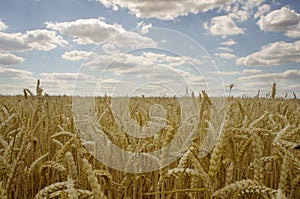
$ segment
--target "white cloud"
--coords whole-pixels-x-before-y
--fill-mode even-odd
[[[298,37],[300,34],[300,24],[299,26],[300,20],[300,14],[295,11],[290,9],[290,8],[283,7],[279,10],[275,10],[271,12],[267,15],[266,16],[262,16],[258,22],[258,24],[261,30],[272,32],[285,32],[285,35],[291,37]]]
[[[33,73],[29,71],[25,70],[18,69],[12,68],[0,67],[0,76],[3,77],[20,78],[21,78],[25,76],[31,76]]]
[[[237,10],[237,11],[229,13],[228,16],[233,19],[236,19],[240,21],[245,21],[249,18],[250,14],[250,13],[244,10]]]
[[[223,45],[231,46],[236,44],[237,43],[233,40],[231,39],[227,41],[220,43]]]
[[[111,85],[112,84],[116,84],[120,83],[120,80],[114,79],[108,78],[110,79],[101,79],[101,84],[107,84]]]
[[[228,59],[227,60],[236,58],[237,56],[231,53],[216,53],[215,55],[224,59]]]
[[[291,91],[296,90],[300,91],[300,84],[294,84],[290,85],[285,85],[285,89],[288,90],[293,90]]]
[[[97,0],[107,7],[112,7],[114,11],[119,9],[117,8],[128,8],[129,12],[139,18],[156,18],[164,20],[170,20],[174,19],[179,16],[185,16],[189,14],[189,13],[196,14],[200,12],[204,12],[215,8],[222,7],[223,5],[232,1],[222,0],[213,0],[199,1],[189,0],[181,1],[183,0],[164,1],[160,1],[154,0],[156,1],[142,0],[138,1],[128,0],[117,0],[113,1],[105,0]]]
[[[297,26],[293,29],[287,30],[284,34],[287,36],[292,38],[296,38],[300,37],[300,21]]]
[[[239,75],[242,73],[238,71],[216,71],[212,72],[208,72],[212,74],[217,74],[225,76]]]
[[[149,32],[149,28],[153,27],[152,26],[151,22],[150,24],[147,24],[142,21],[138,23],[137,24],[137,28],[140,28],[141,30],[141,34],[147,34]]]
[[[235,83],[235,87],[233,88],[233,92],[238,91],[236,92],[240,94],[238,95],[246,94],[249,96],[256,96],[259,90],[260,90],[260,96],[264,96],[271,91],[271,89],[273,81],[249,81],[239,80]]]
[[[254,18],[258,18],[267,13],[270,11],[270,5],[266,4],[262,4],[264,5],[259,6],[257,11],[254,15]]]
[[[66,81],[83,80],[93,80],[94,78],[94,76],[85,74],[86,73],[41,73],[40,76],[43,80],[61,80]]]
[[[61,94],[74,95],[72,94],[79,95],[83,95],[87,94],[89,95],[93,94],[95,88],[96,82],[96,80],[94,76],[83,73],[41,73],[39,76],[43,88],[46,93],[51,94]],[[76,85],[74,84],[75,82],[76,80]]]
[[[177,91],[184,91],[187,82],[196,87],[204,84],[203,78],[201,82],[194,73],[196,71],[190,71],[186,68],[192,69],[194,64],[203,64],[201,60],[195,58],[184,56],[181,57],[177,56],[172,56],[162,53],[144,52],[138,55],[121,53],[117,54],[108,54],[100,55],[84,63],[84,66],[101,74],[109,74],[108,78],[113,74],[114,77],[118,77],[128,85],[129,82],[131,87],[122,86],[122,83],[118,84],[119,88],[116,92],[121,93],[127,92],[130,93],[130,89],[136,88],[140,88],[140,85],[144,85],[148,82],[163,83],[171,87]]]
[[[62,34],[74,37],[76,41],[80,44],[88,44],[97,42],[101,42],[110,37],[125,31],[121,25],[117,24],[112,24],[114,25],[108,24],[106,23],[103,18],[91,18],[89,19],[79,19],[75,21],[58,23],[58,22],[53,23],[51,22],[47,22],[45,23],[47,27],[58,31]]]
[[[235,20],[241,21],[245,21],[249,19],[249,17],[253,15],[253,10],[257,7],[261,5],[264,1],[265,0],[235,0],[230,4],[226,4],[223,8],[224,11],[227,12],[229,17]]]
[[[111,37],[103,43],[103,45],[107,44],[114,45],[117,47],[129,47],[142,48],[157,47],[157,43],[150,38],[145,36],[143,36],[135,32],[127,31],[125,31],[121,33],[112,37]]]
[[[241,28],[237,27],[235,23],[230,17],[226,16],[219,16],[212,18],[210,24],[206,24],[205,23],[204,28],[207,28],[212,35],[221,35],[225,36],[230,35],[244,34],[244,32]]]
[[[285,31],[290,28],[298,24],[299,22],[299,18],[300,18],[299,14],[295,12],[295,11],[285,7],[283,7],[279,10],[275,10],[271,12],[267,15],[262,17],[261,18],[258,22],[258,24],[261,30],[275,32],[281,32]]]
[[[246,0],[242,1],[244,0],[240,1],[242,2],[243,9],[245,10],[249,10],[256,7],[260,5],[265,1],[263,0]]]
[[[7,25],[1,21],[1,18],[0,21],[0,31],[3,31],[7,29]]]
[[[109,54],[113,54],[121,52],[117,49],[117,46],[111,43],[107,42],[106,43],[102,45],[102,50],[103,48],[104,53]]]
[[[97,56],[96,53],[85,51],[78,51],[74,50],[76,51],[71,51],[65,52],[62,56],[62,58],[68,60],[72,61],[87,60],[91,59],[93,57]]]
[[[299,93],[300,77],[299,70],[289,70],[281,72],[273,73],[257,74],[253,74],[251,75],[238,78],[236,82],[237,87],[235,87],[243,93],[246,93],[251,95],[254,96],[257,94],[258,90],[260,90],[260,96],[270,96],[270,94],[272,89],[272,85],[275,81],[277,88],[276,95],[279,96],[285,96],[286,93],[289,93],[289,97],[292,97],[291,93],[294,92],[298,95],[297,92]]]
[[[58,95],[56,94],[63,95],[61,94],[71,95],[73,94],[73,90],[76,89],[76,94],[81,94],[85,95],[86,93],[91,94],[95,88],[91,88],[90,85],[95,85],[95,77],[84,73],[44,73],[33,75],[33,73],[29,71],[11,68],[0,68],[0,77],[6,77],[12,79],[13,82],[9,84],[11,89],[11,90],[6,88],[2,88],[3,85],[6,86],[5,84],[0,84],[0,91],[6,94],[14,94],[21,93],[24,87],[28,88],[33,91],[34,91],[36,84],[37,79],[41,79],[41,86],[44,90],[44,93]],[[75,80],[78,82],[77,86],[75,89],[74,84]],[[93,82],[93,84],[90,83]]]
[[[0,32],[0,52],[18,52],[25,51],[34,50],[34,49],[47,51],[55,48],[59,45],[60,46],[66,45],[67,43],[62,37],[57,35],[54,31],[42,30],[31,30],[33,31],[28,31],[24,34],[20,33],[6,33]]]
[[[58,46],[64,46],[68,44],[68,42],[64,40],[63,39],[61,36],[57,35],[56,34],[54,31],[42,30],[33,30],[31,31],[27,31],[25,35],[24,33],[24,38],[25,42],[29,44],[32,48],[33,49],[41,50],[46,51],[52,50]]]
[[[238,58],[236,62],[236,64],[241,65],[248,65],[261,66],[278,65],[291,62],[300,62],[300,41],[297,41],[293,43],[287,43],[283,41],[272,43],[262,47],[260,51],[256,52],[245,57]]]
[[[170,56],[165,54],[149,52],[145,52],[140,55],[136,55],[128,53],[127,54],[123,53],[113,54],[103,54],[93,57],[84,64],[84,66],[93,70],[98,69],[103,69],[109,66],[109,68],[119,73],[125,72],[129,69],[144,69],[147,67],[161,64],[162,65],[167,65],[170,67],[177,67],[182,66],[186,64],[190,64],[201,65],[202,61],[198,59],[186,56]]]
[[[99,44],[105,41],[105,43],[114,44],[118,46],[118,47],[127,46],[143,47],[144,46],[153,47],[157,44],[151,39],[134,32],[127,31],[119,24],[107,24],[103,18],[91,18],[89,19],[79,19],[75,21],[58,23],[46,22],[46,27],[58,31],[62,34],[67,35],[73,37],[75,42],[79,44]],[[148,27],[143,31],[146,31]]]
[[[12,54],[7,53],[1,54],[0,52],[0,65],[11,65],[19,63],[24,62],[24,59],[21,57],[16,56]]]
[[[246,74],[252,75],[255,74],[263,72],[261,71],[263,70],[255,69],[247,69],[243,70],[243,73]]]
[[[219,47],[216,49],[223,51],[229,52],[233,52],[233,50],[231,48],[227,47]]]
[[[29,44],[25,42],[24,37],[24,35],[20,33],[10,33],[12,34],[4,33],[0,32],[0,52],[10,52],[25,51],[33,49],[32,48]]]
[[[244,81],[263,80],[270,79],[272,80],[277,79],[294,80],[299,80],[300,78],[300,70],[287,70],[287,71],[280,73],[275,73],[257,74],[248,76],[244,76],[237,79],[240,81]]]
[[[24,86],[20,84],[13,84],[9,83],[7,84],[0,84],[0,93],[6,95],[12,95],[23,94],[22,91],[23,93]]]

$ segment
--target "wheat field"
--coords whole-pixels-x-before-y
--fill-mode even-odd
[[[110,199],[129,198],[165,198],[196,198],[300,198],[300,111],[299,100],[295,99],[274,98],[238,98],[228,97],[223,99],[225,103],[223,108],[219,108],[214,105],[214,99],[203,92],[198,96],[190,96],[199,108],[200,116],[196,131],[189,146],[182,155],[171,164],[158,170],[145,173],[132,173],[121,171],[111,168],[95,158],[87,149],[78,133],[72,110],[72,97],[66,96],[0,96],[0,199],[13,198],[106,198]],[[112,97],[95,97],[95,111],[103,131],[115,145],[126,151],[141,152],[154,151],[169,144],[180,128],[180,106],[176,98],[168,97],[135,97],[130,99],[129,108],[132,118],[142,126],[149,122],[149,104],[160,104],[166,111],[166,117],[168,128],[163,128],[157,133],[158,138],[153,137],[142,139],[130,136],[116,126],[116,120],[110,108]],[[213,131],[219,131],[220,135],[212,150],[204,152],[201,148],[205,135]],[[212,121],[226,108],[226,116],[221,126],[214,125]],[[127,162],[125,167],[133,163]]]

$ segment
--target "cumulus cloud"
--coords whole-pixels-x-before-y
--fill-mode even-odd
[[[101,84],[106,84],[111,85],[120,83],[122,81],[115,79],[110,78],[106,79],[102,79],[100,80],[101,82]]]
[[[293,43],[287,43],[283,41],[272,43],[262,47],[260,51],[256,52],[245,57],[238,58],[236,62],[237,65],[244,65],[263,66],[278,65],[291,62],[300,62],[300,41],[297,41]]]
[[[296,38],[300,37],[300,21],[297,26],[293,29],[287,30],[284,34],[287,36],[292,38]]]
[[[137,24],[137,28],[140,28],[141,30],[141,34],[147,34],[149,32],[149,28],[153,27],[152,26],[151,22],[150,24],[147,24],[142,21],[138,23]]]
[[[213,18],[212,17],[210,24],[206,23],[204,23],[204,28],[208,30],[212,35],[221,35],[226,36],[231,35],[244,34],[244,31],[235,24],[235,23],[230,17],[226,16],[218,16]]]
[[[114,44],[120,47],[125,46],[137,46],[135,47],[149,46],[153,47],[157,45],[153,40],[147,37],[141,35],[137,33],[125,30],[120,24],[107,24],[103,18],[91,18],[89,19],[79,19],[74,21],[68,22],[56,22],[54,23],[50,22],[46,22],[46,27],[58,31],[62,34],[67,35],[73,37],[75,42],[79,44],[97,44],[101,43],[105,41],[107,43]],[[144,29],[144,33],[146,33],[146,29]]]
[[[42,73],[37,76],[41,79],[41,85],[44,90],[45,93],[58,95],[56,94],[63,94],[72,95],[75,93],[76,95],[80,95],[93,94],[95,87],[92,86],[94,86],[96,81],[94,76],[92,75],[87,74],[83,73],[71,73],[65,72],[67,73]],[[28,82],[36,81],[36,78],[34,81],[29,78]],[[75,87],[74,83],[77,82]]]
[[[253,75],[245,76],[238,78],[239,81],[246,81],[244,80],[250,81],[255,80],[259,80],[272,79],[270,80],[277,79],[283,79],[287,80],[296,79],[294,80],[298,79],[299,81],[300,77],[300,70],[287,70],[287,71],[280,73],[275,73],[257,74]]]
[[[50,80],[61,80],[66,81],[83,80],[93,80],[94,78],[94,76],[85,74],[86,73],[41,73],[40,76],[42,77],[43,81],[45,80],[49,81]]]
[[[233,40],[231,39],[227,41],[220,43],[223,45],[231,46],[236,44],[237,43]]]
[[[3,31],[7,29],[7,25],[1,21],[1,18],[0,21],[0,31]]]
[[[259,6],[257,11],[254,15],[254,18],[258,18],[267,13],[270,11],[270,5],[266,4],[262,4],[264,5]]]
[[[59,94],[73,95],[74,93],[80,95],[90,95],[94,93],[95,87],[97,83],[96,78],[92,75],[80,72],[81,73],[48,73],[34,74],[30,71],[12,68],[4,68],[0,67],[0,78],[6,78],[10,84],[0,84],[0,92],[3,94],[20,94],[25,86],[31,90],[35,89],[37,77],[41,80],[41,86],[44,90],[44,92],[51,95],[52,94],[56,95]],[[74,84],[76,80],[76,88]]]
[[[58,46],[64,46],[68,44],[68,42],[64,40],[61,36],[57,35],[56,34],[54,31],[44,30],[34,30],[30,31],[27,31],[26,34],[23,35],[25,43],[28,43],[31,48],[34,49],[46,51],[52,50]]]
[[[119,50],[116,45],[112,44],[113,43],[106,42],[106,43],[102,45],[102,47],[103,51],[107,54],[112,54],[119,53]]]
[[[62,58],[68,60],[72,61],[87,60],[91,59],[93,57],[97,56],[96,53],[85,51],[78,51],[74,50],[76,51],[71,51],[65,52],[62,56]]]
[[[261,71],[263,70],[255,69],[247,69],[243,70],[243,73],[246,74],[251,75],[259,73],[263,72]]]
[[[91,69],[95,73],[103,74],[101,79],[102,81],[98,92],[104,92],[113,91],[113,93],[124,94],[122,95],[129,94],[136,88],[143,89],[149,82],[167,85],[168,88],[178,91],[184,91],[187,84],[187,82],[192,86],[199,88],[200,84],[202,87],[205,83],[203,78],[199,79],[192,71],[186,70],[186,66],[193,69],[191,65],[197,63],[203,63],[199,60],[191,57],[182,57],[172,56],[160,53],[145,52],[140,54],[125,54],[121,53],[116,57],[115,55],[109,54],[100,55],[91,60],[84,63],[84,67]],[[113,76],[115,78],[120,78],[121,81],[110,78]],[[112,89],[114,85],[118,85],[116,89]],[[155,90],[146,94],[151,95]],[[108,80],[104,79],[108,77]]]
[[[23,85],[19,84],[15,85],[17,84],[13,84],[9,83],[10,84],[0,84],[0,93],[6,95],[12,95],[23,94],[21,93],[24,88]]]
[[[113,8],[113,10],[117,10],[120,8],[128,8],[129,12],[139,18],[156,18],[164,20],[170,20],[174,19],[179,16],[185,16],[189,14],[189,13],[196,14],[200,12],[205,12],[212,9],[221,7],[228,3],[232,2],[232,0],[229,1],[225,0],[212,0],[200,1],[188,0],[184,1],[180,0],[166,1],[161,1],[153,0],[155,1],[143,0],[138,1],[126,0],[118,0],[114,1],[104,0],[97,0],[101,2],[104,6]]]
[[[88,44],[97,42],[101,42],[113,35],[115,35],[125,31],[121,25],[117,24],[107,24],[104,20],[103,18],[91,18],[89,19],[79,19],[75,21],[67,22],[57,22],[53,23],[51,22],[47,22],[45,23],[47,27],[58,31],[62,34],[74,37],[79,44]]]
[[[260,6],[264,1],[265,0],[236,0],[231,3],[225,4],[225,6],[223,8],[224,11],[227,12],[229,17],[235,20],[241,21],[245,21],[249,19],[249,17],[253,15],[253,12],[255,8]]]
[[[25,76],[31,76],[33,73],[29,71],[25,70],[18,69],[12,68],[0,67],[0,76],[3,77],[20,78],[21,78]]]
[[[213,72],[209,72],[212,74],[217,74],[225,76],[239,75],[242,73],[238,71],[215,71]]]
[[[122,84],[118,84],[119,88],[118,92],[121,93],[126,92],[132,88],[137,88],[148,82],[164,83],[173,89],[179,91],[184,91],[187,81],[191,85],[196,87],[203,86],[204,82],[203,79],[199,80],[198,76],[195,73],[193,65],[204,64],[201,60],[192,57],[184,56],[172,56],[167,54],[150,52],[145,52],[137,54],[121,53],[116,55],[114,54],[102,54],[85,62],[83,66],[96,72],[98,71],[102,74],[109,74],[109,78],[113,74],[114,77],[119,77],[122,81],[127,82],[127,87]],[[131,83],[130,87],[128,87],[128,83]]]
[[[46,51],[51,50],[57,47],[58,46],[62,46],[68,44],[68,42],[64,40],[61,36],[57,35],[54,31],[44,30],[31,30],[33,31],[28,31],[24,34],[20,33],[6,33],[0,32],[0,52],[19,52],[32,50],[36,49],[37,50],[41,50]]]
[[[11,65],[19,63],[24,62],[24,59],[21,57],[16,56],[12,54],[7,53],[1,54],[0,52],[0,65]]]
[[[250,13],[244,10],[237,10],[234,12],[232,12],[228,14],[229,17],[233,19],[236,19],[240,21],[245,21],[250,17]]]
[[[241,95],[245,94],[249,96],[256,96],[259,90],[260,92],[260,96],[264,96],[271,91],[272,83],[274,83],[270,80],[271,81],[250,81],[238,80],[235,85],[236,85],[235,89],[233,89],[233,92],[235,92],[239,95],[241,96]],[[280,92],[281,88],[280,87],[280,91],[278,88],[278,92]]]
[[[12,34],[4,33],[0,32],[0,52],[14,52],[31,50],[32,48],[29,44],[25,42],[24,37],[24,35],[20,33],[10,33]]]
[[[242,5],[245,10],[248,10],[256,7],[262,4],[265,0],[244,0],[243,2],[242,0]]]
[[[117,47],[129,47],[142,48],[147,47],[145,48],[152,47],[157,47],[157,42],[153,41],[151,38],[144,36],[141,35],[135,32],[127,31],[122,32],[122,33],[115,35],[104,42],[103,45],[107,44],[114,45]]]
[[[113,70],[119,73],[126,72],[129,68],[130,70],[137,69],[142,70],[149,66],[160,65],[167,65],[170,67],[177,67],[182,66],[186,64],[190,65],[192,64],[197,65],[201,65],[202,61],[196,58],[185,56],[172,56],[160,53],[144,52],[140,55],[136,55],[128,53],[128,54],[123,53],[115,54],[102,54],[92,58],[85,63],[84,66],[90,69],[94,70],[99,69],[103,69],[108,66]]]
[[[219,47],[216,49],[223,51],[229,52],[233,52],[233,50],[231,48],[227,47]]]
[[[261,17],[257,24],[258,24],[261,30],[272,32],[285,32],[285,35],[291,37],[299,37],[300,33],[300,14],[295,11],[290,9],[291,8],[283,7],[279,10],[275,10],[271,12],[267,15]]]
[[[229,59],[233,59],[237,57],[237,56],[231,53],[216,53],[215,55],[221,58],[229,60]]]

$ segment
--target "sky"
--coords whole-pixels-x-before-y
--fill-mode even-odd
[[[272,89],[272,84],[276,83],[278,97],[293,97],[293,92],[300,97],[300,0],[213,0],[200,1],[188,0],[66,0],[1,0],[0,5],[0,95],[11,95],[22,94],[25,87],[35,92],[36,80],[40,79],[44,93],[51,95],[103,95],[124,96],[143,95],[147,96],[160,95],[181,96],[206,90],[211,96],[229,96],[229,84],[234,84],[231,92],[232,96],[255,96],[260,90],[260,97],[269,96]]]

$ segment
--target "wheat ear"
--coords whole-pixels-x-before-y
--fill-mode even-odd
[[[100,183],[99,185],[98,180],[96,176],[96,172],[93,170],[92,165],[87,161],[89,160],[83,159],[83,167],[87,174],[88,180],[92,189],[92,192],[95,198],[104,199],[106,199],[106,197],[102,191],[101,190]]]

